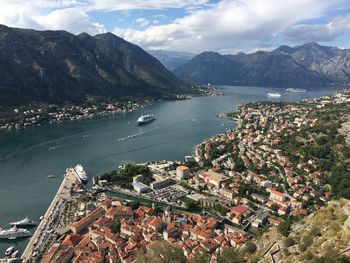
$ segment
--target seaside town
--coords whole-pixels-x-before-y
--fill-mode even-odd
[[[122,114],[147,107],[154,103],[155,101],[151,99],[133,98],[127,98],[119,100],[100,101],[97,99],[92,99],[79,104],[60,105],[54,104],[41,104],[25,105],[20,107],[2,108],[0,106],[0,130],[9,130],[27,128],[33,126],[37,126],[46,123],[60,123],[66,121],[71,121],[91,118],[105,116],[112,114]],[[222,95],[222,93],[209,85],[208,87],[202,87],[198,86],[192,87],[196,96],[215,96]],[[191,99],[193,95],[182,94],[178,94],[170,99],[177,100],[182,100]]]
[[[296,221],[318,210],[334,198],[349,197],[343,189],[350,182],[345,173],[335,171],[333,167],[348,167],[350,160],[349,136],[350,124],[350,90],[345,90],[332,96],[304,100],[296,103],[262,102],[241,105],[235,113],[227,113],[226,117],[236,119],[239,127],[213,137],[196,146],[194,156],[186,156],[184,161],[160,161],[141,164],[127,164],[114,171],[93,178],[93,186],[90,190],[85,187],[85,171],[80,167],[69,168],[57,194],[35,232],[21,258],[25,262],[240,262],[248,261],[249,255],[259,252],[260,247],[256,244],[255,240],[270,228],[277,228],[283,234],[285,222]],[[273,258],[270,247],[255,259]],[[223,257],[228,258],[232,257],[232,261],[224,261]],[[345,183],[339,186],[338,181]]]
[[[2,115],[4,115],[0,124],[0,130],[9,130],[26,128],[32,126],[37,126],[46,123],[60,123],[66,121],[71,121],[109,115],[109,114],[124,113],[149,106],[152,102],[148,100],[134,102],[130,100],[124,102],[106,103],[108,102],[94,103],[89,103],[86,105],[77,105],[59,106],[55,104],[50,104],[30,106],[22,106],[19,108],[4,109]],[[12,113],[9,113],[10,109]]]

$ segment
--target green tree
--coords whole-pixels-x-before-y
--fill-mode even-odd
[[[257,248],[257,247],[253,242],[249,241],[245,244],[245,249],[244,247],[245,252],[249,253],[250,254],[256,253],[255,252]]]
[[[185,201],[185,205],[188,210],[196,210],[198,207],[198,203],[195,201],[189,198],[186,198]]]
[[[139,208],[140,207],[140,203],[137,199],[136,201],[130,202],[129,205],[132,209],[133,210],[135,210]]]
[[[276,212],[277,212],[279,207],[278,206],[278,205],[274,203],[274,204],[271,205],[271,209]]]
[[[116,219],[111,228],[113,233],[119,233],[120,231],[121,223],[119,219]]]
[[[282,222],[278,225],[277,229],[279,233],[286,237],[288,236],[291,230],[291,222],[290,220],[286,220]]]
[[[291,237],[286,237],[283,241],[283,243],[285,247],[289,247],[295,245],[295,240]]]
[[[246,168],[243,160],[239,157],[235,162],[233,170],[240,173],[244,171],[245,171]]]

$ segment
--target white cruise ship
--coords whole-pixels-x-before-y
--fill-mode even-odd
[[[29,237],[32,235],[31,232],[26,229],[20,228],[18,228],[15,226],[11,228],[6,230],[1,230],[0,233],[0,239],[15,239],[25,237]]]
[[[298,93],[303,93],[307,91],[305,89],[295,88],[287,88],[286,90],[287,92]]]
[[[78,178],[81,182],[85,184],[86,182],[87,184],[88,178],[87,174],[86,172],[81,164],[77,164],[74,168],[74,169],[76,172]]]
[[[267,93],[267,95],[268,97],[279,98],[281,97],[281,94],[276,92],[271,92]]]
[[[140,125],[145,124],[154,120],[155,120],[155,115],[153,114],[144,114],[146,115],[142,115],[138,118],[137,122],[139,126]]]

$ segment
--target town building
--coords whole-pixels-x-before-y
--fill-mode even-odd
[[[189,167],[185,166],[178,166],[176,169],[176,177],[180,180],[185,180],[190,178],[191,172]]]
[[[98,207],[92,212],[78,221],[72,224],[70,228],[73,233],[75,234],[80,233],[87,228],[92,224],[99,218],[107,212],[101,207]]]

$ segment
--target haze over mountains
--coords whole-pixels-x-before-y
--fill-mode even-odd
[[[84,101],[87,96],[113,97],[117,98],[125,96],[147,96],[155,98],[162,98],[186,91],[188,86],[180,81],[157,60],[142,49],[110,33],[91,36],[85,33],[74,35],[65,31],[41,31],[11,28],[0,25],[0,105],[14,105],[28,103],[32,101],[39,101],[61,103],[68,101],[78,102]]]
[[[189,86],[186,82],[205,84],[210,83],[218,85],[245,85],[287,87],[309,87],[331,85],[344,85],[350,82],[350,50],[321,46],[315,43],[311,43],[295,47],[282,46],[270,52],[261,51],[251,54],[224,55],[214,52],[204,52],[196,56],[190,53],[158,50],[150,52],[152,56],[141,48],[126,41],[111,33],[100,34],[95,36],[91,36],[85,33],[74,35],[65,31],[41,31],[12,28],[0,25],[0,106],[7,106],[23,104],[38,101],[58,103],[71,102],[82,102],[88,97],[120,98],[128,96],[141,97],[164,98],[172,97],[177,93],[185,93],[189,92]],[[173,71],[174,75],[161,64]]]
[[[294,47],[282,46],[270,52],[259,51],[251,54],[239,53],[236,55],[221,55],[215,52],[204,52],[196,56],[191,60],[173,71],[180,79],[191,82],[203,84],[211,83],[219,85],[248,85],[265,86],[288,87],[310,87],[330,85],[341,85],[350,83],[350,50],[331,47],[322,46],[315,43],[309,43],[304,45]]]
[[[169,70],[174,70],[182,66],[189,61],[196,55],[191,53],[185,52],[172,51],[160,50],[149,50],[148,53],[149,53],[156,58]]]

